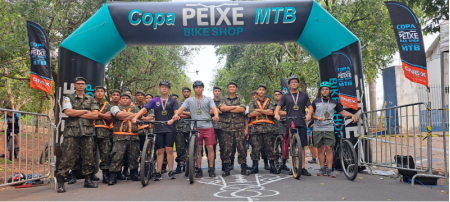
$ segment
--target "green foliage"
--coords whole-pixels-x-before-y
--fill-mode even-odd
[[[430,34],[436,33],[440,31],[440,21],[445,20],[449,20],[449,0],[400,0],[413,9],[415,13],[418,18],[422,19],[423,24],[426,24],[422,30],[426,36],[429,32]],[[422,12],[416,12],[420,10]]]

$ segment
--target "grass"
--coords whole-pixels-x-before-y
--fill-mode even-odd
[[[4,164],[4,159],[0,159],[0,164]],[[7,160],[7,164],[12,164],[12,161],[11,160]]]

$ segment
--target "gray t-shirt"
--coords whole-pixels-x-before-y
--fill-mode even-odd
[[[325,113],[327,112],[330,114],[328,118],[333,120],[318,121],[320,120],[314,120],[314,124],[313,131],[334,131],[335,124],[333,118],[334,118],[335,110],[338,114],[339,113],[343,111],[341,104],[337,101],[333,99],[323,99],[323,103],[321,98],[317,98],[312,103],[315,115],[319,117],[325,117]]]
[[[197,99],[196,101],[195,97],[191,97],[185,100],[181,107],[190,111],[191,115],[191,119],[202,120],[210,120],[211,118],[210,111],[215,105],[214,101],[212,98],[204,96],[203,100],[201,99]],[[212,128],[212,122],[210,121],[204,122],[206,121],[199,121],[201,122],[197,122],[197,128],[199,129],[208,128]],[[197,112],[199,108],[199,104],[200,106],[201,114],[199,115],[198,116]],[[194,122],[191,122],[191,128],[193,128]]]

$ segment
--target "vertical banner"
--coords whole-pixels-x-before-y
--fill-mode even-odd
[[[47,35],[44,30],[40,25],[36,23],[31,21],[27,21],[27,26],[29,42],[31,62],[30,87],[41,90],[50,94],[52,94],[51,63],[50,65],[51,60],[50,53],[49,40]]]
[[[280,77],[281,87],[282,94],[284,94],[288,92],[289,90],[289,86],[287,81],[282,77]]]
[[[354,68],[352,62],[348,56],[348,54],[343,52],[333,52],[332,55],[334,67],[336,75],[338,88],[339,92],[339,98],[342,105],[349,107],[353,109],[358,110],[358,101],[356,93],[356,85],[354,75],[353,76]]]
[[[388,1],[385,3],[388,9],[393,27],[394,29],[400,54],[402,65],[404,71],[405,77],[414,82],[424,85],[428,87],[428,80],[426,62],[426,57],[420,23],[411,9],[403,3]]]

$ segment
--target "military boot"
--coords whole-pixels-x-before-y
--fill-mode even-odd
[[[266,158],[262,159],[264,160],[264,168],[265,170],[269,170],[270,168],[269,169],[268,159]]]
[[[282,162],[282,166],[281,164],[280,170],[289,171],[291,170],[286,166],[286,163],[287,159],[283,159]]]
[[[91,180],[94,181],[100,181],[100,180],[93,172],[91,175]]]
[[[68,177],[68,184],[73,184],[77,182],[77,177],[76,179],[77,175],[77,171],[75,170],[71,170],[71,172]]]
[[[182,173],[182,166],[185,164],[180,162],[177,164],[177,166],[175,170],[174,174],[177,174]]]
[[[247,165],[248,164],[244,163],[242,164],[241,165],[241,175],[246,175],[246,176],[250,175],[250,171],[248,170],[247,169]]]
[[[225,171],[225,166],[223,162],[222,163],[222,169],[221,167],[222,171]]]
[[[140,177],[138,173],[138,170],[136,169],[132,170],[130,172],[130,177],[132,181],[140,181]]]
[[[87,188],[97,188],[98,186],[92,182],[92,176],[93,175],[89,174],[85,176],[85,180],[84,187]]]
[[[274,164],[274,160],[270,160],[269,163],[270,161],[270,173],[276,174],[280,174],[280,171],[277,169],[276,168]]]
[[[232,158],[231,159],[231,163],[229,164],[230,170],[234,170],[234,160],[236,159]]]
[[[129,178],[130,177],[129,166],[128,168],[128,163],[124,165],[123,168],[122,174],[125,178]]]
[[[122,172],[117,172],[116,175],[116,179],[119,180],[126,180],[127,179],[123,174]]]
[[[230,168],[228,163],[224,163],[224,168],[225,168],[222,174],[222,177],[225,177],[230,175]]]
[[[64,185],[64,178],[62,177],[57,177],[57,185],[58,183],[57,187],[58,185],[57,193],[62,193],[66,192]]]
[[[258,161],[257,160],[253,160],[253,164],[251,170],[250,169],[250,174],[254,174],[259,173],[258,165]]]
[[[109,177],[110,173],[108,169],[104,169],[103,171],[102,169],[102,176],[103,180],[101,181],[105,184],[108,184],[109,182]]]
[[[109,186],[114,185],[118,182],[117,181],[116,179],[117,173],[115,172],[110,172],[109,180],[108,184]]]

